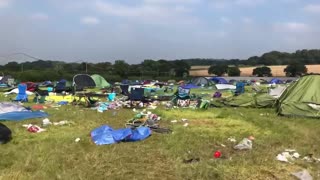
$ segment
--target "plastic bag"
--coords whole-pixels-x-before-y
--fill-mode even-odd
[[[250,139],[246,138],[244,138],[240,143],[234,146],[234,149],[241,150],[248,150],[252,149],[252,141]]]

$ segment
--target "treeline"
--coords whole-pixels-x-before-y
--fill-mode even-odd
[[[0,71],[4,74],[9,74],[22,81],[33,81],[58,80],[63,78],[71,80],[74,75],[83,73],[88,74],[100,74],[108,80],[113,82],[122,80],[123,79],[152,79],[156,78],[160,80],[163,79],[178,79],[185,78],[188,76],[190,65],[181,60],[168,61],[166,60],[145,60],[139,64],[129,64],[123,60],[116,60],[114,64],[109,62],[89,63],[84,62],[80,63],[69,63],[60,61],[40,60],[20,63],[14,62],[10,62],[4,65],[0,66]]]
[[[298,64],[320,64],[320,50],[299,50],[293,53],[289,53],[274,51],[266,53],[259,57],[255,56],[249,58],[245,60],[235,59],[226,60],[224,59],[192,59],[170,60],[145,60],[138,64],[129,64],[124,60],[118,60],[113,63],[107,61],[95,63],[84,62],[80,63],[69,63],[61,61],[41,60],[19,63],[13,61],[1,66],[0,67],[0,71],[4,74],[9,74],[22,81],[33,81],[56,80],[63,78],[71,80],[74,75],[79,73],[96,74],[100,74],[110,81],[119,81],[126,78],[133,79],[179,79],[187,77],[191,66],[196,65],[206,65],[215,66],[219,65],[228,66],[258,66]],[[237,69],[229,69],[234,71]]]
[[[320,50],[316,49],[312,49],[314,50],[297,50],[297,51],[293,53],[289,53],[276,51],[272,51],[264,54],[259,57],[260,56],[254,56],[244,60],[238,59],[229,59],[231,60],[223,59],[201,59],[197,58],[193,59],[184,59],[183,61],[187,62],[188,64],[192,66],[197,65],[205,65],[222,64],[227,65],[244,66],[248,66],[267,65],[265,66],[274,65],[287,65],[291,63],[308,64],[306,65],[316,64],[320,64]]]

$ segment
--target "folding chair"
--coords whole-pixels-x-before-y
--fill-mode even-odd
[[[145,100],[144,93],[144,88],[133,88],[132,87],[131,92],[129,95],[129,100],[132,101],[139,101],[143,102]]]
[[[175,105],[182,107],[186,107],[190,105],[190,89],[187,89],[182,87],[178,87],[178,91],[176,92],[174,97],[173,100],[172,100]]]
[[[236,86],[235,96],[237,96],[245,92],[245,84],[242,82],[238,82],[237,81]]]
[[[26,92],[27,88],[27,85],[25,84],[19,84],[18,87],[18,94],[15,99],[15,101],[26,102],[28,102],[28,96]]]
[[[130,92],[129,94],[129,85],[120,85],[121,90],[121,94],[128,96],[129,96]]]

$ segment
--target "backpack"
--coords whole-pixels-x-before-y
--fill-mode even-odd
[[[12,135],[11,137],[12,133],[10,129],[6,126],[4,124],[0,123],[0,144],[4,144],[10,141],[12,137]]]

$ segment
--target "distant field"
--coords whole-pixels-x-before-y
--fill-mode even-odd
[[[190,71],[189,72],[191,76],[210,76],[208,73],[208,68],[211,66],[192,66]],[[286,66],[284,65],[280,65],[282,66],[269,66],[267,67],[271,68],[273,76],[285,76],[285,74],[283,71]],[[257,68],[255,67],[242,67],[241,69],[240,67],[241,75],[242,76],[251,76],[252,74],[253,69]],[[308,73],[320,73],[320,65],[307,65],[308,71]]]

